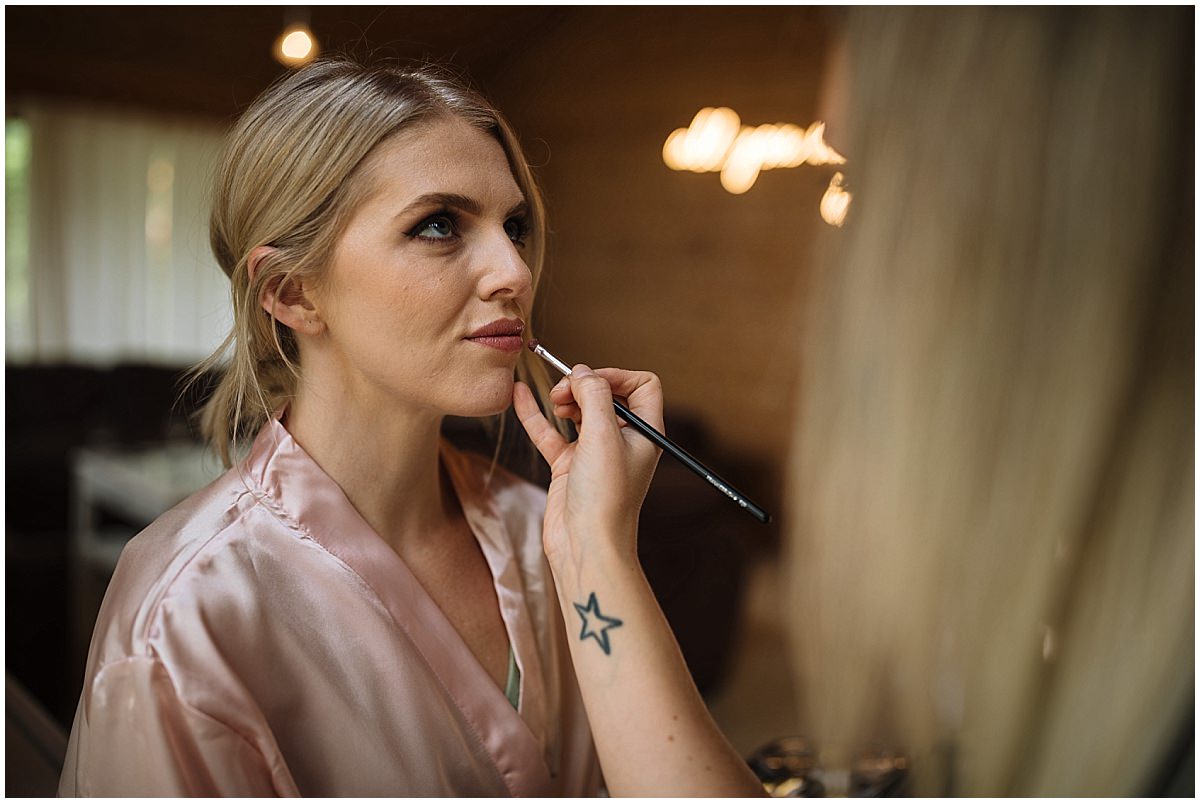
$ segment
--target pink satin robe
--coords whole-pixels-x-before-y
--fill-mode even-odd
[[[235,469],[159,518],[125,548],[99,614],[59,790],[60,795],[585,796],[596,794],[599,772],[589,728],[570,662],[564,627],[540,539],[545,492],[498,469],[485,488],[488,461],[443,445],[442,461],[493,575],[500,609],[521,674],[518,713],[403,562],[372,530],[338,488],[275,419],[260,432],[241,473]]]

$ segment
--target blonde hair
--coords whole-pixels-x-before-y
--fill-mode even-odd
[[[1145,795],[1192,705],[1194,666],[1194,544],[1191,12],[1155,10],[977,9],[858,9],[848,18],[849,130],[843,140],[853,204],[845,228],[834,233],[811,295],[792,455],[790,528],[786,558],[791,632],[803,728],[825,748],[825,763],[845,766],[859,750],[885,745],[909,752],[918,795]]]
[[[293,396],[298,376],[298,352],[292,331],[259,308],[262,289],[278,284],[278,296],[296,282],[319,282],[344,229],[370,187],[360,167],[380,143],[403,130],[443,115],[454,116],[495,137],[503,148],[514,177],[529,207],[530,229],[525,254],[536,287],[544,262],[546,232],[545,211],[541,194],[514,132],[496,109],[443,67],[368,66],[341,57],[318,61],[283,78],[258,96],[232,129],[216,178],[210,224],[210,245],[218,263],[231,280],[234,326],[219,349],[193,369],[193,379],[218,370],[223,374],[201,414],[201,431],[227,467],[232,464],[235,443],[254,434],[270,415]],[[543,365],[523,351],[516,372],[544,401],[550,384]],[[252,279],[247,265],[250,252],[260,245],[274,249],[257,263]]]

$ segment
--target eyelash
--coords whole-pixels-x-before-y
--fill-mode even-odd
[[[460,226],[460,216],[451,209],[443,209],[423,219],[407,233],[408,238],[435,243],[442,243],[459,239],[458,230]],[[446,237],[431,237],[425,236],[420,233],[432,224],[444,220],[450,224],[451,233]]]
[[[445,243],[458,241],[462,236],[458,233],[461,226],[461,217],[457,212],[449,208],[445,208],[421,220],[414,228],[406,233],[409,238],[432,243]],[[529,219],[524,215],[518,215],[505,222],[506,230],[509,224],[516,224],[516,236],[510,238],[517,246],[523,246],[532,229]],[[432,224],[439,221],[446,221],[450,224],[451,233],[445,237],[430,237],[419,234]]]
[[[512,238],[513,242],[519,246],[524,246],[528,237],[532,232],[532,226],[527,215],[520,215],[509,219],[506,223],[515,223],[517,229],[516,236]]]

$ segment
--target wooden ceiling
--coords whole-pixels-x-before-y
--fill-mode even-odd
[[[26,95],[56,96],[227,119],[236,115],[267,85],[286,70],[269,54],[273,43],[290,18],[291,9],[282,6],[82,7],[10,6],[6,8],[6,100],[10,110]],[[462,66],[484,89],[508,60],[531,41],[549,34],[574,12],[571,8],[541,7],[311,7],[302,9],[324,53],[345,52],[363,58],[430,59]]]

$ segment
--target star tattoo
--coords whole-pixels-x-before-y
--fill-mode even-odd
[[[573,602],[575,608],[581,617],[583,624],[580,636],[581,640],[591,637],[595,639],[606,655],[610,654],[610,645],[607,630],[622,625],[622,620],[602,615],[599,610],[595,592],[591,592],[586,606]]]

